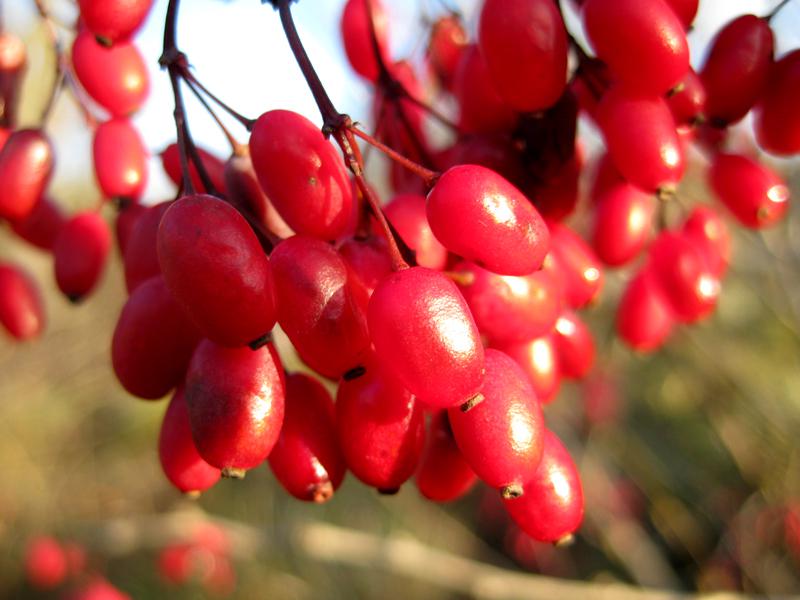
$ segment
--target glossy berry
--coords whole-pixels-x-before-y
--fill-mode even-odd
[[[56,239],[66,221],[64,214],[56,203],[46,195],[42,195],[25,218],[10,222],[11,227],[15,234],[29,243],[43,250],[51,250]]]
[[[365,374],[354,379],[341,381],[338,388],[336,406],[336,420],[339,443],[349,469],[361,481],[386,493],[396,492],[404,482],[412,476],[418,464],[424,445],[424,413],[417,399],[375,361],[367,365]]]
[[[228,346],[241,346],[258,340],[272,329],[276,319],[269,262],[256,237],[243,217],[226,202],[207,195],[184,196],[172,204],[164,214],[159,227],[157,242],[159,262],[166,283],[176,300],[206,337],[217,343]]]
[[[559,372],[566,379],[581,379],[586,376],[594,365],[595,355],[595,343],[591,332],[583,320],[574,312],[567,310],[559,316],[552,333],[553,344],[558,358]]]
[[[462,55],[468,44],[468,37],[463,23],[459,15],[445,15],[438,19],[432,24],[427,49],[427,58],[434,72],[444,87],[448,89],[452,87],[455,73]]]
[[[50,590],[60,585],[68,575],[68,563],[64,550],[59,542],[50,536],[39,536],[29,540],[25,550],[24,561],[25,574],[28,581],[34,588],[41,590]]]
[[[379,361],[413,394],[430,407],[443,408],[461,404],[471,399],[480,391],[484,376],[484,351],[477,328],[464,299],[453,282],[440,273],[420,267],[415,267],[393,273],[385,278],[375,290],[369,302],[368,311],[369,333]]]
[[[522,369],[528,377],[539,401],[543,405],[552,402],[556,397],[560,388],[561,376],[558,358],[553,339],[550,334],[520,343],[499,344],[494,347],[512,358]]]
[[[598,123],[603,132],[609,153],[616,168],[625,179],[646,191],[652,192],[672,187],[682,178],[685,168],[684,153],[676,132],[674,119],[664,99],[659,97],[630,96],[623,89],[614,87],[605,94],[598,107]]]
[[[691,26],[697,13],[699,6],[699,0],[666,0],[666,3],[672,8],[676,15],[687,30]]]
[[[774,38],[769,22],[749,13],[736,18],[723,27],[712,42],[708,55],[699,73],[707,94],[706,113],[711,123],[718,126],[724,126],[737,121],[744,117],[758,99],[767,82],[773,58]]]
[[[220,470],[208,464],[199,454],[193,440],[190,426],[188,408],[183,386],[179,386],[173,395],[168,405],[161,424],[158,447],[160,463],[165,476],[182,493],[196,495],[212,487],[219,479],[221,475]]]
[[[175,302],[161,276],[155,276],[138,286],[125,303],[114,330],[111,348],[112,364],[118,380],[129,393],[144,399],[159,399],[182,382],[194,349],[199,341],[200,335],[196,328]]]
[[[114,118],[99,125],[95,131],[93,143],[93,157],[95,172],[100,189],[106,198],[121,198],[134,200],[141,197],[147,182],[147,152],[142,139],[131,121],[125,118]]]
[[[673,312],[669,302],[650,269],[645,268],[640,271],[627,283],[617,309],[616,328],[619,335],[631,348],[643,352],[650,352],[662,346],[674,328],[677,318]]]
[[[370,345],[366,319],[366,297],[360,294],[344,261],[328,243],[308,236],[297,235],[282,242],[273,250],[270,260],[274,282],[278,321],[305,363],[321,374],[334,379],[359,366]]]
[[[256,350],[245,348],[225,348],[205,339],[198,346],[193,356],[187,373],[185,391],[193,439],[201,457],[211,465],[222,470],[224,476],[243,477],[246,470],[256,467],[266,459],[278,438],[283,421],[285,392],[281,374],[281,365],[269,344]]]
[[[45,318],[44,309],[40,292],[36,283],[29,275],[16,266],[10,263],[0,263],[0,323],[13,338],[20,340],[25,340],[34,338],[40,335],[45,325]]]
[[[263,189],[285,221],[295,232],[331,241],[342,236],[353,219],[355,208],[351,186],[345,171],[343,160],[337,151],[312,122],[297,113],[284,110],[273,110],[261,115],[253,127],[250,139],[250,151],[254,168]]]
[[[703,256],[708,267],[715,276],[721,277],[727,269],[730,260],[732,240],[730,232],[722,216],[709,206],[701,205],[695,205],[682,227],[682,232],[692,240]]]
[[[334,403],[329,393],[319,382],[305,374],[295,373],[286,376],[286,394],[284,422],[278,439],[269,457],[270,468],[283,487],[293,496],[301,500],[320,503],[329,500],[341,483],[345,473],[345,462],[338,444]]]
[[[153,0],[78,0],[82,21],[90,31],[107,45],[128,38],[140,28],[153,4]]]
[[[550,542],[564,541],[578,529],[583,519],[584,503],[582,486],[577,469],[567,450],[555,434],[548,430],[543,433],[544,449],[541,461],[534,477],[523,485],[524,493],[520,498],[504,499],[504,504],[510,515],[520,528],[536,540]]]
[[[46,135],[39,129],[22,129],[12,133],[0,150],[0,218],[18,220],[27,217],[34,208],[48,184],[54,166],[54,155],[52,147]]]
[[[666,0],[587,0],[583,7],[583,19],[587,35],[598,58],[606,63],[615,79],[632,92],[642,93],[655,96],[664,94],[678,84],[685,75],[689,67],[689,51],[684,26]]]
[[[113,116],[129,116],[140,108],[146,99],[149,92],[149,79],[148,72],[141,54],[137,47],[129,42],[120,42],[109,48],[102,46],[87,29],[77,35],[72,47],[72,64],[76,76],[88,95]]]
[[[207,150],[198,147],[197,151],[203,166],[217,192],[226,192],[226,184],[224,175],[225,169],[225,162]],[[182,186],[182,174],[180,162],[180,153],[177,143],[171,143],[160,154],[162,166],[170,179],[176,186]],[[199,173],[194,163],[190,160],[189,169],[190,175],[193,186],[196,191],[207,192]]]
[[[432,415],[428,431],[426,445],[415,479],[417,487],[424,497],[435,502],[451,502],[463,496],[472,489],[477,481],[477,477],[462,455],[455,440],[446,411],[438,411]]]
[[[461,262],[452,269],[457,276],[456,281],[467,303],[479,329],[493,344],[500,343],[522,342],[544,334],[552,328],[562,308],[562,299],[558,283],[552,274],[544,270],[523,277],[498,275],[467,262]]]
[[[707,96],[703,82],[693,69],[689,69],[678,87],[667,97],[667,103],[673,115],[676,125],[695,125],[705,120]]]
[[[107,224],[101,216],[95,212],[87,211],[72,217],[63,227],[53,246],[55,277],[59,288],[71,301],[76,302],[92,291],[98,282],[105,268],[111,245],[111,234]]]
[[[457,100],[460,111],[458,121],[459,129],[465,133],[511,132],[518,120],[518,114],[503,101],[494,87],[485,61],[477,45],[468,46],[463,52],[454,76],[453,93]]]
[[[603,278],[602,265],[592,249],[584,240],[568,227],[559,223],[550,223],[548,227],[551,238],[551,252],[563,274],[565,301],[571,308],[580,308],[593,301],[599,296],[603,285]]]
[[[383,64],[389,64],[388,20],[380,0],[348,0],[342,14],[340,27],[346,55],[352,67],[359,75],[372,82],[376,82],[379,75],[379,63],[375,52],[377,48]]]
[[[525,374],[515,361],[501,352],[493,349],[486,349],[486,377],[482,390],[483,400],[465,412],[457,407],[449,409],[448,413],[455,438],[466,460],[478,476],[489,486],[502,489],[504,496],[520,495],[522,485],[533,477],[542,455],[542,447],[544,428],[542,412],[534,391]]]
[[[638,256],[649,241],[656,209],[656,201],[652,196],[635,186],[625,182],[621,182],[610,187],[596,201],[591,229],[591,244],[598,257],[607,265],[615,267],[625,265]]]
[[[358,286],[361,290],[361,295],[369,298],[382,279],[391,273],[391,259],[388,252],[388,248],[385,238],[375,235],[371,235],[363,239],[350,238],[343,241],[337,250],[339,254],[348,266],[352,284]]]
[[[753,159],[742,155],[719,153],[714,156],[708,174],[710,184],[717,197],[744,226],[756,229],[772,225],[783,218],[789,207],[790,192],[785,182],[777,173]]]
[[[758,143],[765,151],[782,156],[789,156],[800,152],[800,120],[795,101],[800,95],[800,50],[796,50],[783,57],[774,65],[755,112],[755,120],[754,129]]]
[[[161,268],[159,263],[157,246],[158,230],[164,214],[173,203],[169,201],[143,207],[135,222],[131,227],[123,256],[123,263],[126,287],[129,293],[133,292],[137,286],[153,277],[161,274]]]
[[[463,165],[450,168],[440,177],[428,196],[427,213],[430,226],[438,240],[451,251],[493,272],[504,275],[527,275],[540,267],[549,248],[549,233],[542,218],[527,198],[509,182],[493,171],[476,165]]]
[[[426,209],[426,200],[424,196],[413,194],[402,194],[394,197],[383,209],[385,216],[392,225],[409,248],[414,251],[416,261],[419,266],[440,270],[445,267],[447,260],[447,250],[434,235],[427,220]]]
[[[479,27],[479,45],[496,89],[507,104],[519,112],[533,112],[549,108],[559,99],[566,85],[567,59],[567,37],[563,21],[558,8],[552,0],[485,0],[480,16]]]

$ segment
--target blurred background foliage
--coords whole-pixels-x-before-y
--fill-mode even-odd
[[[573,547],[557,548],[529,541],[505,517],[495,493],[480,486],[451,506],[438,506],[423,499],[410,481],[397,496],[383,497],[349,477],[330,503],[313,507],[289,498],[264,466],[249,473],[245,481],[222,481],[196,501],[179,497],[160,472],[155,444],[165,404],[130,398],[114,380],[109,358],[111,332],[125,297],[119,255],[114,256],[99,290],[79,306],[71,305],[55,291],[50,257],[0,232],[0,256],[26,265],[44,288],[49,322],[45,335],[35,343],[19,344],[0,338],[0,461],[4,474],[0,492],[0,598],[46,598],[24,581],[24,547],[33,536],[45,534],[86,545],[89,564],[134,598],[196,598],[216,595],[199,584],[178,587],[165,581],[156,566],[160,550],[190,536],[199,522],[214,521],[227,532],[236,580],[215,593],[236,598],[459,598],[468,595],[468,584],[492,566],[504,568],[496,595],[471,590],[487,597],[516,597],[520,584],[536,589],[535,580],[513,578],[523,572],[605,583],[615,581],[676,590],[729,590],[768,594],[800,593],[800,344],[800,220],[794,205],[787,219],[775,229],[756,234],[734,226],[734,254],[717,312],[700,326],[680,328],[665,349],[648,357],[632,353],[613,337],[614,309],[629,271],[609,273],[601,301],[585,313],[598,343],[598,362],[584,384],[564,384],[559,398],[546,409],[547,422],[569,446],[584,479],[587,512],[585,523]],[[68,127],[81,170],[60,170],[55,192],[62,207],[89,207],[98,197],[89,166],[89,138],[73,105],[62,101],[50,127],[55,138]],[[23,121],[34,122],[48,87],[48,45],[41,29],[33,28],[27,38],[32,64],[24,92]],[[679,202],[712,201],[696,164],[679,191]],[[800,177],[793,163],[782,164],[795,199],[799,196]],[[458,556],[481,563],[447,562]],[[678,215],[680,207],[667,207],[668,217]]]

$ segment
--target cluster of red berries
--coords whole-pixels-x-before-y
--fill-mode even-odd
[[[388,50],[388,20],[379,0],[347,0],[340,26],[352,68],[374,85],[374,137],[334,110],[296,36],[288,0],[272,0],[323,114],[324,128],[289,110],[272,110],[247,123],[250,139],[223,162],[195,147],[180,119],[180,84],[205,93],[167,33],[163,59],[176,91],[178,142],[162,155],[165,167],[181,189],[178,199],[148,207],[138,204],[145,181],[145,149],[126,117],[142,103],[147,87],[141,56],[125,37],[135,30],[150,3],[133,3],[126,27],[106,28],[96,20],[103,7],[132,4],[82,0],[83,28],[73,44],[72,69],[83,91],[113,118],[95,129],[94,166],[105,197],[121,200],[117,226],[129,296],[113,332],[112,361],[117,378],[132,395],[155,400],[175,390],[164,417],[158,449],[166,476],[182,492],[200,493],[224,475],[237,478],[266,461],[289,494],[316,503],[330,499],[348,470],[367,485],[391,494],[414,475],[423,496],[445,502],[464,495],[478,479],[501,492],[508,512],[522,529],[537,540],[567,540],[583,517],[583,496],[577,469],[561,441],[545,425],[541,406],[556,397],[561,379],[582,379],[592,367],[595,351],[592,333],[575,311],[597,299],[605,268],[630,264],[647,250],[619,303],[617,331],[634,349],[653,350],[662,344],[676,324],[696,322],[714,310],[731,244],[723,217],[711,206],[695,206],[677,228],[657,217],[676,194],[692,145],[708,155],[711,187],[733,216],[748,228],[771,225],[786,213],[789,192],[779,177],[754,159],[725,151],[727,128],[756,106],[756,139],[766,151],[786,155],[800,151],[800,116],[790,102],[800,81],[800,53],[775,61],[769,21],[751,15],[737,19],[722,29],[699,76],[690,71],[686,32],[697,10],[697,0],[587,0],[579,7],[595,58],[570,38],[555,0],[484,0],[474,44],[456,15],[443,16],[431,29],[424,79],[409,61],[393,61]],[[0,215],[34,236],[51,230],[58,286],[75,300],[93,287],[111,243],[107,227],[95,211],[65,221],[43,196],[53,156],[41,131],[12,132],[0,154]],[[607,150],[593,183],[588,243],[564,222],[577,206],[585,158],[576,134],[581,113],[598,125]],[[11,268],[0,272],[0,318],[13,332],[37,331],[41,310],[27,280]],[[395,197],[381,208],[366,180],[356,137],[378,147],[393,159],[390,178]],[[270,333],[277,323],[314,375],[285,372]],[[430,118],[451,126],[453,134],[444,142],[429,135]],[[457,108],[452,120],[434,107],[448,104]],[[168,17],[174,26],[178,2],[171,0]],[[570,50],[579,62],[568,70]]]

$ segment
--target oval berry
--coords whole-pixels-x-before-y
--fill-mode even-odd
[[[128,38],[140,28],[148,14],[153,4],[153,0],[78,0],[82,21],[90,31],[107,45]]]
[[[380,55],[380,60],[384,65],[390,62],[388,36],[388,21],[382,3],[378,0],[348,0],[342,14],[340,27],[346,55],[350,64],[357,73],[369,81],[376,82],[379,75],[379,61],[376,55],[376,48]]]
[[[551,238],[551,251],[559,268],[563,272],[565,301],[571,308],[580,308],[593,301],[599,296],[603,285],[603,278],[602,265],[592,249],[582,238],[569,228],[559,223],[550,223],[548,227]]]
[[[595,357],[595,343],[591,332],[583,320],[571,311],[565,311],[557,320],[552,334],[553,344],[558,358],[559,372],[566,379],[581,379],[587,375],[593,366]]]
[[[618,305],[616,319],[616,328],[619,335],[631,348],[643,352],[650,352],[662,346],[672,331],[677,320],[665,295],[652,272],[645,267],[628,282]]]
[[[192,438],[188,408],[183,386],[176,389],[168,405],[162,421],[159,437],[158,450],[161,467],[166,477],[180,492],[194,496],[210,488],[219,480],[221,473],[219,469],[208,464],[199,454]]]
[[[456,69],[468,43],[468,37],[461,19],[458,15],[450,14],[437,19],[431,27],[427,48],[426,55],[432,68],[442,85],[447,89],[451,89]]]
[[[187,374],[185,392],[193,439],[199,453],[207,463],[221,469],[224,476],[243,477],[246,470],[256,467],[266,459],[276,442],[283,422],[285,393],[281,373],[281,366],[269,345],[253,350],[246,348],[227,348],[204,339],[198,346],[192,358]]]
[[[100,189],[106,198],[122,198],[132,200],[140,198],[144,191],[147,181],[147,151],[140,135],[128,118],[114,118],[99,125],[95,131],[93,143],[93,157],[95,172]]]
[[[31,212],[42,195],[51,176],[54,164],[54,156],[53,149],[47,137],[40,129],[22,129],[12,133],[0,150],[0,218],[15,220],[23,219]]]
[[[542,446],[544,427],[542,412],[534,391],[522,369],[510,357],[495,349],[486,349],[486,377],[481,392],[484,399],[467,411],[457,407],[449,409],[449,416],[455,438],[466,460],[478,476],[489,486],[501,489],[506,497],[521,494],[521,485],[533,477],[542,455]]]
[[[26,273],[16,266],[9,263],[0,263],[0,322],[10,335],[19,340],[25,340],[33,338],[41,334],[45,325],[45,317],[41,294],[35,281]]]
[[[11,227],[15,234],[29,243],[43,250],[51,250],[58,235],[66,222],[66,218],[57,204],[47,196],[43,194],[25,218],[10,222]]]
[[[225,162],[210,152],[198,146],[197,150],[200,160],[216,191],[222,193],[226,192],[225,171]],[[183,182],[183,178],[180,161],[180,152],[177,143],[171,143],[160,153],[161,163],[167,175],[176,186],[181,187]],[[208,193],[197,169],[194,163],[190,160],[189,171],[193,187],[196,191]]]
[[[385,238],[376,236],[370,236],[364,239],[354,238],[347,239],[338,246],[338,252],[350,269],[353,284],[361,288],[361,294],[365,297],[370,297],[381,280],[391,273],[391,260]]]
[[[693,240],[699,251],[703,254],[706,264],[715,276],[721,277],[727,269],[730,260],[732,240],[729,229],[719,214],[710,207],[702,205],[695,205],[682,227],[682,232]]]
[[[293,496],[301,500],[319,503],[329,500],[341,483],[345,474],[345,461],[338,444],[334,403],[328,391],[316,380],[304,374],[295,373],[286,376],[286,393],[284,422],[278,439],[269,457],[269,466],[283,487]]]
[[[276,321],[275,308],[269,262],[255,235],[243,217],[226,202],[207,195],[195,195],[184,197],[173,203],[163,215],[157,237],[159,263],[166,283],[176,300],[206,337],[219,344],[229,346],[240,346],[259,340],[272,329]]]
[[[460,112],[458,122],[459,130],[466,133],[511,132],[518,120],[518,114],[503,101],[495,89],[486,64],[477,44],[468,46],[463,52],[454,76],[453,93],[457,100]]]
[[[72,302],[78,302],[95,288],[105,268],[111,244],[111,234],[107,224],[100,215],[94,212],[83,212],[71,218],[63,227],[53,246],[55,277],[59,288]]]
[[[561,376],[557,355],[552,336],[548,335],[519,343],[501,344],[494,346],[514,360],[522,369],[528,377],[538,399],[541,404],[547,404],[553,401],[556,397],[560,388]]]
[[[144,207],[131,228],[129,236],[126,240],[126,248],[123,254],[123,263],[126,286],[128,293],[132,293],[137,286],[153,277],[161,274],[161,268],[159,263],[157,245],[159,227],[164,214],[173,202],[168,201]]]
[[[656,209],[656,202],[652,195],[629,183],[621,182],[611,187],[597,199],[594,209],[594,216],[591,227],[591,240],[592,246],[598,257],[607,265],[615,267],[624,265],[638,256],[647,244],[650,236]]]
[[[407,389],[427,405],[437,408],[445,408],[464,403],[478,394],[484,378],[484,351],[477,328],[464,299],[453,282],[440,273],[420,267],[414,267],[393,273],[385,278],[374,291],[368,306],[369,333],[379,360]]]
[[[416,263],[420,266],[440,270],[444,268],[447,261],[447,250],[434,235],[427,220],[426,209],[426,200],[424,196],[415,194],[402,194],[394,197],[383,209],[386,217],[409,248],[414,251]]]
[[[477,481],[477,477],[462,455],[455,440],[446,411],[439,411],[432,416],[428,430],[426,446],[415,477],[417,488],[424,497],[435,502],[451,502],[463,496],[472,489]]]
[[[253,127],[250,139],[250,151],[254,168],[263,189],[287,224],[296,232],[327,240],[335,239],[343,235],[353,219],[355,207],[350,183],[346,174],[343,161],[336,150],[313,123],[301,115],[287,110],[272,110],[261,115]]]
[[[529,200],[514,186],[495,172],[477,165],[463,165],[450,168],[440,177],[428,196],[427,213],[430,226],[438,240],[449,250],[493,272],[504,275],[527,275],[540,267],[549,249],[549,233],[543,220]]]
[[[763,91],[756,111],[754,129],[758,143],[766,151],[776,155],[787,156],[800,153],[800,116],[797,111],[796,100],[800,95],[800,50],[795,50],[782,58],[774,65],[768,82]]]

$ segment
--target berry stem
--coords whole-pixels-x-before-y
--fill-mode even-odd
[[[431,188],[440,176],[440,173],[430,170],[400,154],[356,126],[352,125],[350,128],[354,134],[365,141],[383,152],[393,160],[415,173],[423,179],[426,187]]]
[[[222,100],[201,83],[187,65],[184,64],[179,66],[181,76],[187,83],[203,93],[211,100],[230,115],[241,124],[249,131],[250,131],[255,123],[255,119],[250,119],[244,116]]]
[[[211,106],[191,80],[184,77],[184,80],[197,99],[203,106],[222,131],[228,142],[234,154],[241,152],[241,145],[231,133]]]
[[[782,0],[769,14],[764,17],[765,20],[769,22],[792,0]]]

